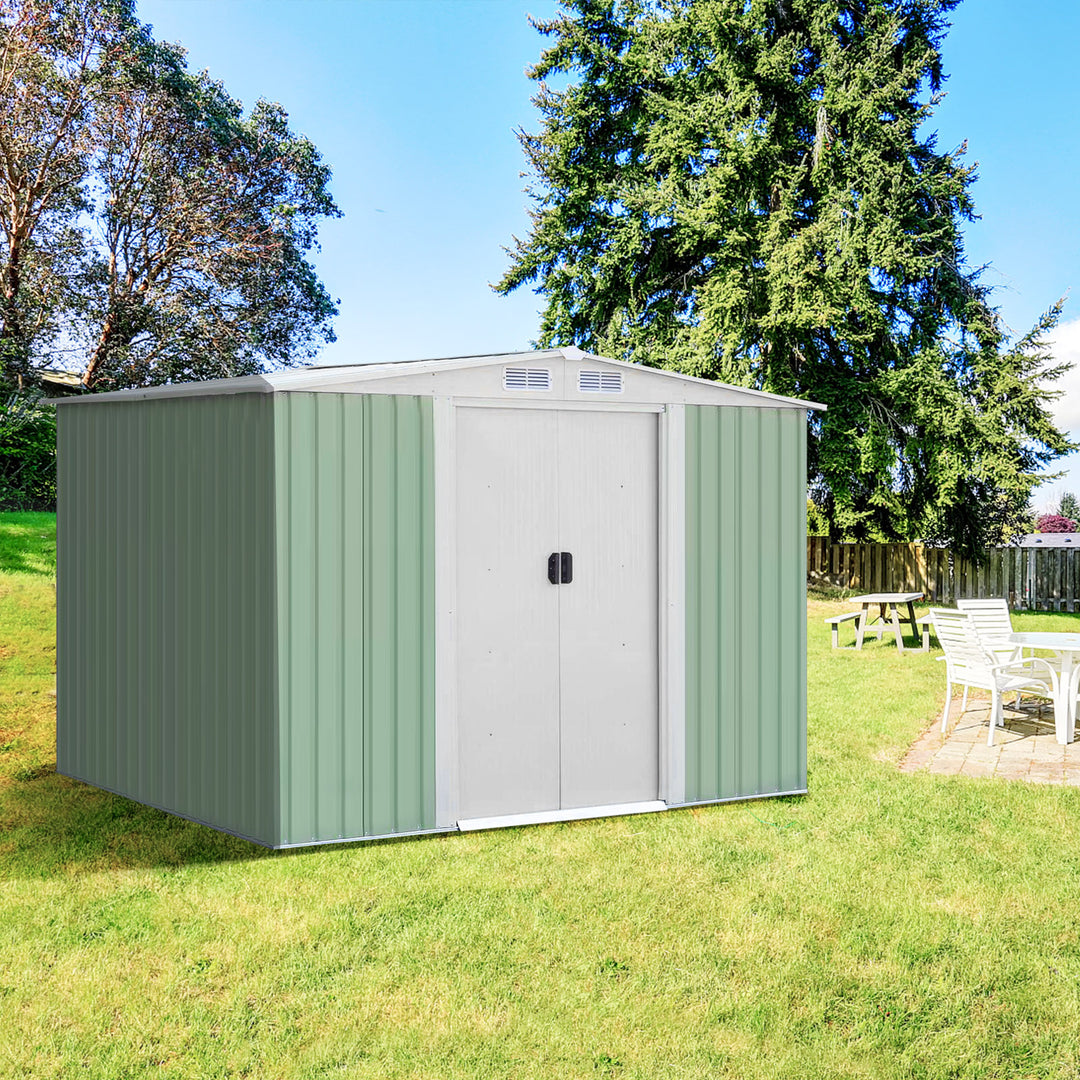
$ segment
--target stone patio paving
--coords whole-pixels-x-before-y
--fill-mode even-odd
[[[923,769],[940,774],[1025,780],[1029,782],[1080,785],[1080,740],[1063,747],[1055,741],[1052,707],[1047,706],[1040,712],[1019,712],[1006,705],[1004,712],[1005,729],[997,728],[994,747],[986,746],[989,718],[989,698],[969,700],[969,709],[961,715],[961,697],[956,695],[952,703],[947,734],[940,733],[940,716],[914,743],[900,765],[901,770],[910,772]]]

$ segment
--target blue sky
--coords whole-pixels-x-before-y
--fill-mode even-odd
[[[248,107],[260,96],[283,103],[295,129],[311,137],[335,172],[332,189],[345,217],[325,224],[317,268],[333,295],[341,298],[337,343],[323,352],[322,363],[365,362],[527,348],[537,332],[538,297],[528,292],[498,298],[488,287],[507,265],[502,247],[529,228],[515,129],[537,127],[525,67],[537,58],[543,42],[525,16],[546,17],[556,10],[554,0],[149,0],[139,0],[140,17],[154,26],[157,38],[182,42],[194,69],[206,68]],[[984,281],[997,287],[997,302],[1008,325],[1021,333],[1057,298],[1073,290],[1056,343],[1058,356],[1080,362],[1080,213],[1076,176],[1080,163],[1080,85],[1075,46],[1080,37],[1080,6],[1065,0],[967,0],[956,10],[944,50],[948,94],[932,121],[944,148],[968,141],[969,157],[980,165],[974,192],[981,219],[967,228],[968,256],[975,265],[989,264]],[[1067,395],[1056,407],[1058,418],[1080,440],[1080,367],[1062,383]],[[1048,485],[1035,500],[1040,506],[1067,489],[1080,492],[1080,455],[1071,456],[1067,478]]]

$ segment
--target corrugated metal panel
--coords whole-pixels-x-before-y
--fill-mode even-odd
[[[259,394],[216,398],[83,403],[77,408],[59,407],[58,514],[58,771],[159,807],[268,843],[275,839],[277,818],[272,477],[272,411],[270,399]]]
[[[686,618],[686,799],[691,802],[800,790],[806,788],[805,495],[805,413],[793,410],[687,406],[686,411]]]
[[[432,408],[430,398],[291,393],[276,395],[277,518],[282,789],[280,843],[289,844],[434,828],[434,569]]]

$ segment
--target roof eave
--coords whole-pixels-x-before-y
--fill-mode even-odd
[[[131,400],[247,393],[267,393],[324,389],[338,385],[373,382],[386,378],[487,367],[511,361],[532,361],[559,357],[574,362],[585,360],[653,374],[663,378],[724,391],[765,403],[816,411],[825,411],[827,407],[822,404],[688,375],[662,368],[654,368],[589,353],[575,346],[559,348],[375,364],[339,365],[328,367],[313,366],[299,370],[115,391],[49,399],[52,403],[68,405],[93,401]]]

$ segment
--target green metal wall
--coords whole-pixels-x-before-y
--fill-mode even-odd
[[[806,789],[805,413],[799,409],[686,406],[686,767],[686,799],[690,803]]]
[[[275,659],[272,482],[272,409],[269,395],[62,403],[58,408],[58,771],[142,801],[266,843],[274,843],[278,816],[276,708],[272,675]]]
[[[275,395],[281,779],[281,845],[434,828],[434,560],[432,402],[430,398],[320,393],[291,393]]]

